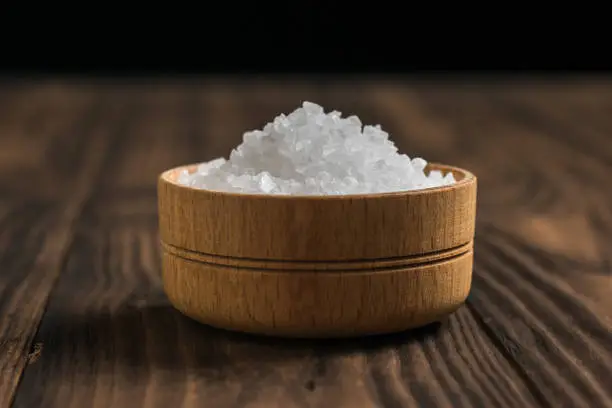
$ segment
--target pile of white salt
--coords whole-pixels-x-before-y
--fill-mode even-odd
[[[367,194],[415,190],[450,185],[456,182],[451,172],[445,175],[438,171],[424,172],[427,162],[421,158],[412,158],[400,153],[385,131],[379,126],[363,126],[358,116],[342,117],[341,113],[336,111],[325,113],[321,106],[305,101],[302,106],[288,115],[281,114],[261,130],[246,132],[243,138],[243,143],[232,151],[229,160],[220,158],[199,165],[196,171],[191,173],[185,171],[179,175],[178,182],[190,187],[215,191],[255,194],[324,195]]]

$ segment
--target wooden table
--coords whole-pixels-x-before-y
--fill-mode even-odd
[[[37,81],[0,83],[0,407],[349,407],[612,407],[612,82],[608,80],[538,82],[518,81],[381,81],[339,82],[329,79],[295,81],[227,80],[217,78],[185,81]],[[157,228],[156,175],[168,167],[228,155],[245,130],[259,128],[278,113],[292,111],[303,99],[317,102],[328,108],[357,114],[367,123],[382,123],[403,152],[472,169],[479,177],[479,199],[473,288],[466,305],[441,325],[393,336],[356,340],[314,342],[265,339],[220,331],[192,322],[170,307],[161,289]]]

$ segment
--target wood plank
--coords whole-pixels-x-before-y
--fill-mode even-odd
[[[393,401],[433,402],[441,406],[484,406],[493,402],[502,406],[531,406],[535,401],[510,364],[487,336],[480,332],[479,325],[467,308],[463,310],[436,334],[431,329],[383,338],[337,342],[285,342],[232,334],[200,325],[182,316],[168,305],[160,289],[156,231],[152,223],[149,230],[129,226],[107,229],[101,226],[79,233],[68,267],[58,286],[36,339],[43,349],[38,359],[29,366],[14,406],[84,406],[94,394],[96,404],[120,406],[200,406],[205,403],[214,406],[319,406],[333,401],[337,406],[390,406]],[[470,384],[470,393],[463,396],[464,383]],[[75,297],[77,291],[89,295]],[[456,405],[458,396],[464,404]]]
[[[85,119],[72,118],[68,131],[80,135],[84,134],[89,136],[85,150],[76,152],[82,159],[83,167],[75,169],[76,176],[71,185],[71,194],[59,201],[52,214],[43,214],[48,216],[42,222],[25,224],[22,228],[32,229],[35,237],[42,235],[41,241],[35,252],[20,254],[32,260],[24,268],[4,269],[2,276],[2,292],[3,304],[2,315],[13,316],[10,320],[3,319],[0,334],[0,344],[6,345],[7,349],[0,353],[0,370],[3,374],[0,378],[0,406],[8,406],[14,395],[20,377],[27,361],[25,351],[29,352],[34,337],[45,308],[48,297],[60,273],[68,250],[73,240],[73,225],[78,218],[92,191],[94,181],[99,174],[112,138],[103,124],[113,121],[115,117],[110,113],[120,111],[121,106],[117,105],[107,112],[96,111],[96,120],[92,120],[87,115]],[[9,238],[6,245],[14,250],[20,242]],[[65,154],[63,160],[78,160],[73,155]],[[90,109],[98,109],[99,105],[93,105]]]
[[[592,293],[587,297],[573,288],[567,265],[555,268],[550,261],[556,255],[542,250],[542,245],[532,245],[534,234],[526,231],[517,234],[516,222],[522,219],[533,220],[536,215],[546,211],[542,203],[532,199],[533,188],[542,189],[549,185],[563,191],[566,202],[576,204],[575,197],[579,190],[566,180],[550,178],[547,173],[564,174],[576,156],[560,148],[561,142],[550,139],[538,149],[530,149],[538,139],[533,133],[543,129],[531,129],[530,133],[507,122],[513,118],[512,112],[502,112],[503,107],[497,106],[494,111],[481,105],[493,106],[493,101],[486,99],[478,104],[470,94],[442,92],[433,98],[449,110],[432,110],[418,93],[390,89],[377,94],[384,106],[395,112],[399,125],[410,126],[408,118],[398,112],[410,111],[415,116],[415,106],[427,113],[416,118],[427,122],[424,127],[419,121],[414,131],[407,131],[407,144],[420,143],[416,138],[430,139],[417,132],[430,126],[444,145],[438,153],[454,163],[464,161],[467,168],[477,166],[482,170],[475,170],[478,175],[484,174],[479,190],[479,223],[476,245],[474,286],[468,305],[493,341],[498,342],[499,348],[507,350],[506,358],[514,364],[541,403],[553,406],[609,405],[611,396],[606,385],[607,373],[612,372],[612,355],[605,346],[612,340],[612,324],[599,312],[609,308],[601,298],[600,308],[594,307]],[[530,195],[509,196],[510,191],[499,174],[486,175],[504,162],[503,171],[509,173],[521,165],[525,177],[536,179]],[[570,248],[575,241],[587,239],[595,231],[557,228],[550,232],[567,241],[562,248]],[[472,136],[472,140],[458,129],[477,129],[495,137]],[[487,127],[481,119],[478,128],[472,123],[484,114],[490,115]],[[589,208],[579,205],[572,208],[587,217]],[[457,151],[448,147],[459,144],[464,135],[467,139],[465,145]],[[582,277],[592,272],[589,268],[571,272]],[[497,194],[504,194],[503,203],[488,201]],[[439,145],[434,143],[426,146],[434,156]],[[612,277],[601,269],[608,276],[599,284],[610,285]],[[576,258],[576,252],[563,251],[566,258]],[[471,121],[466,119],[466,110],[472,113]],[[612,196],[599,197],[611,203]],[[524,178],[515,179],[511,182],[526,182]],[[491,123],[497,123],[498,128],[493,131]],[[574,265],[582,265],[579,256]],[[584,237],[577,236],[577,232],[585,232]],[[598,239],[610,239],[609,235]],[[541,156],[545,150],[548,157]]]
[[[54,200],[61,199],[70,192],[63,189],[71,187],[71,183],[63,181],[74,177],[73,171],[81,166],[79,154],[85,150],[81,143],[88,139],[77,133],[80,128],[88,126],[87,122],[93,120],[97,111],[92,105],[95,94],[88,88],[77,88],[50,83],[38,86],[26,86],[19,91],[13,90],[6,108],[0,110],[0,194],[18,196],[24,199],[42,200],[49,199]],[[36,179],[39,183],[35,189],[22,181]],[[69,173],[59,171],[68,166]],[[78,117],[78,124],[74,123]]]
[[[109,146],[88,201],[71,233],[76,234],[63,271],[52,294],[42,323],[29,351],[33,354],[12,406],[112,406],[319,407],[377,407],[428,406],[449,407],[612,406],[612,392],[607,382],[612,371],[612,322],[604,317],[606,285],[610,282],[609,254],[596,244],[612,239],[612,192],[600,188],[608,165],[601,159],[592,160],[592,146],[577,155],[569,144],[551,134],[562,113],[577,108],[593,121],[592,137],[611,126],[605,110],[596,108],[612,100],[612,91],[601,88],[593,99],[579,87],[566,92],[557,106],[531,88],[396,83],[384,84],[361,83],[254,81],[247,82],[207,81],[197,83],[130,87],[138,96],[139,111],[121,131],[99,137]],[[480,176],[479,209],[474,284],[467,304],[441,325],[391,336],[326,342],[276,340],[229,333],[192,322],[171,308],[161,290],[154,187],[155,174],[166,166],[227,155],[245,130],[259,127],[278,113],[290,111],[305,99],[360,116],[365,122],[382,123],[403,151],[472,169]],[[565,118],[569,140],[577,139],[579,115]],[[535,110],[537,120],[528,120],[511,107],[525,103]],[[599,281],[600,297],[590,289]],[[36,239],[31,238],[31,251],[36,251]],[[13,207],[5,206],[4,214],[12,214]],[[109,98],[121,98],[111,90]],[[578,285],[580,278],[592,283]]]
[[[19,312],[22,306],[16,302],[24,302],[24,296],[30,297],[30,293],[26,292],[19,296],[15,293],[27,277],[22,271],[32,269],[36,255],[42,249],[44,234],[42,228],[52,208],[48,205],[41,205],[32,204],[5,206],[0,218],[0,264],[2,268],[0,275],[0,329],[0,406],[8,407],[26,361],[31,341],[40,316],[28,316]],[[24,330],[21,326],[30,324],[30,330]],[[20,243],[18,248],[15,243]],[[31,285],[35,291],[35,285]],[[25,306],[27,310],[27,300]]]
[[[487,121],[480,120],[478,132],[495,136],[479,143],[480,148],[472,152],[468,161],[481,166],[489,162],[489,167],[479,172],[481,188],[492,192],[478,198],[482,209],[479,220],[490,222],[522,239],[548,259],[549,273],[565,281],[599,306],[597,312],[610,315],[612,304],[608,294],[612,287],[612,279],[608,252],[605,244],[610,238],[610,206],[605,204],[612,200],[610,189],[600,188],[609,170],[604,161],[594,160],[592,155],[576,150],[551,128],[516,115],[516,109],[507,109],[504,100],[515,94],[509,90],[507,93],[488,94],[482,93],[453,93],[454,97],[462,102],[454,102],[447,95],[423,95],[424,103],[440,115],[440,121],[451,116],[457,125],[456,133],[467,138],[474,127],[469,125],[480,117],[495,118]],[[554,115],[558,116],[566,110],[551,100],[546,100],[541,111],[537,105],[532,106],[530,115],[539,115],[557,105]],[[520,158],[520,164],[514,167],[514,176],[511,166],[497,166],[500,162],[508,161],[507,157]],[[563,100],[564,93],[554,92],[555,100]],[[502,186],[499,179],[511,179],[512,189],[506,181]],[[546,152],[546,162],[540,162],[541,152]],[[576,139],[581,136],[566,132],[567,136]],[[599,97],[597,106],[605,102]],[[496,174],[501,167],[505,173]],[[495,217],[488,220],[483,219],[490,215]],[[490,160],[480,159],[486,155]],[[607,98],[612,101],[612,92]],[[516,177],[519,172],[525,175]]]

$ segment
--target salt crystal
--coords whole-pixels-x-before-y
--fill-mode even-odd
[[[181,184],[189,185],[190,179],[190,175],[188,171],[186,170],[182,170],[178,176],[178,182]]]
[[[437,170],[431,170],[429,174],[429,178],[431,181],[442,182],[442,181],[444,177],[441,171]]]
[[[420,170],[422,171],[426,167],[427,163],[424,159],[420,158],[413,158],[411,162],[412,167],[416,170]]]
[[[309,102],[305,101],[302,106],[304,112],[308,115],[315,115],[320,116],[324,115],[324,109],[320,106],[314,103]],[[295,110],[299,112],[299,109]]]
[[[443,179],[443,184],[446,185],[451,185],[455,183],[456,183],[456,181],[452,172],[450,172],[446,174]]]
[[[210,173],[212,171],[222,166],[226,161],[224,158],[218,158],[211,161],[204,163],[200,164],[197,168],[197,173],[201,174],[202,175],[206,175]]]
[[[276,184],[268,172],[263,172],[258,175],[259,179],[259,186],[261,190],[265,193],[269,193],[273,191],[276,187]]]
[[[397,148],[380,125],[362,125],[362,121],[356,116],[342,117],[341,112],[333,111],[326,114],[322,106],[309,102],[305,102],[289,115],[281,114],[261,129],[245,132],[242,144],[233,149],[228,160],[220,158],[200,164],[194,172],[183,172],[177,177],[180,184],[202,189],[253,194],[313,195],[368,194],[414,190],[451,185],[456,182],[452,173],[443,174],[437,170],[425,172],[427,161],[418,157],[412,159],[404,154],[399,154]]]

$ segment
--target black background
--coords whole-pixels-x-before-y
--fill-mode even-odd
[[[608,72],[611,67],[607,54],[610,32],[602,11],[592,9],[580,10],[576,7],[563,11],[559,5],[536,8],[518,3],[472,6],[437,3],[415,5],[411,3],[273,2],[201,2],[190,6],[162,3],[119,5],[91,3],[73,4],[62,8],[57,4],[21,4],[21,9],[10,5],[0,12],[0,34],[2,39],[1,74],[8,76],[73,75],[149,76],[154,75],[247,74],[267,75],[293,74],[333,74],[346,76],[367,74],[450,75],[542,74],[547,75],[581,72]]]

